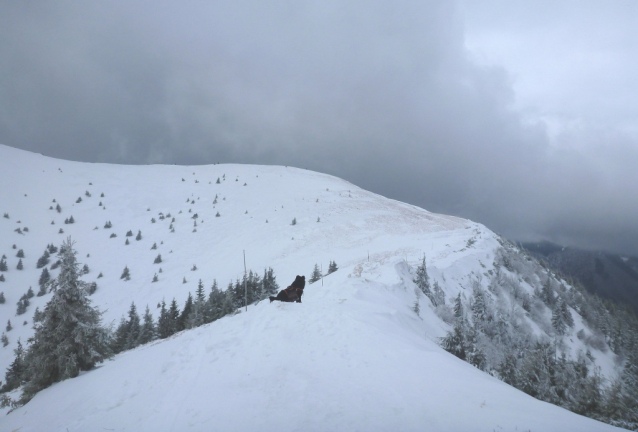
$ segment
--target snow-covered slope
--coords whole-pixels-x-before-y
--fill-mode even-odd
[[[10,344],[0,350],[0,371],[10,363],[17,340],[29,338],[35,307],[42,309],[52,294],[32,298],[27,313],[16,317],[16,302],[32,286],[37,293],[40,271],[35,264],[49,242],[58,245],[69,234],[76,243],[80,261],[91,269],[83,279],[99,283],[92,302],[105,311],[105,322],[117,322],[133,301],[141,311],[148,304],[156,318],[158,301],[176,298],[181,305],[200,279],[210,288],[215,278],[222,287],[243,275],[243,250],[249,268],[259,272],[273,266],[279,283],[284,288],[298,274],[309,276],[313,266],[335,260],[341,268],[320,282],[307,286],[303,304],[260,303],[239,314],[118,355],[96,369],[43,390],[29,404],[0,419],[0,430],[40,431],[45,430],[91,431],[114,430],[154,431],[209,430],[472,430],[593,431],[613,428],[534,399],[446,353],[435,343],[449,328],[424,301],[420,317],[411,310],[415,297],[411,271],[425,253],[431,279],[438,281],[449,300],[470,287],[470,281],[489,274],[499,245],[498,236],[479,224],[449,216],[439,215],[370,193],[335,177],[288,167],[232,165],[194,166],[121,166],[64,162],[0,145],[0,212],[10,218],[0,218],[0,254],[7,254],[9,269],[0,285],[7,302],[0,306],[0,325],[11,319]],[[592,353],[606,373],[613,371],[613,357],[608,353]],[[142,239],[125,245],[127,231],[142,232]],[[24,249],[24,270],[16,270],[18,249]],[[125,265],[132,271],[129,282],[119,279]],[[571,350],[583,349],[573,337]],[[163,263],[152,264],[158,253]],[[76,223],[63,224],[72,215]],[[156,272],[160,281],[150,283]],[[110,220],[113,228],[102,228]]]

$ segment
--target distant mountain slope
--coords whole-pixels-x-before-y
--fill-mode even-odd
[[[590,292],[611,300],[630,306],[638,313],[638,258],[632,257],[624,257],[619,255],[597,251],[588,251],[565,247],[546,242],[537,243],[522,243],[521,245],[536,256],[546,261],[550,267],[580,282]]]
[[[53,294],[32,297],[25,313],[17,315],[17,303],[31,286],[37,293],[40,270],[36,265],[48,244],[58,245],[69,235],[75,240],[80,263],[89,265],[84,280],[98,283],[91,301],[104,311],[104,322],[116,324],[134,302],[141,312],[147,304],[157,319],[159,301],[176,299],[180,307],[201,280],[208,290],[216,279],[222,288],[244,275],[243,250],[248,268],[260,272],[272,266],[282,289],[301,273],[309,276],[315,265],[336,261],[340,270],[307,287],[302,304],[260,303],[205,325],[123,352],[91,371],[43,390],[24,406],[0,418],[0,430],[141,431],[275,430],[279,431],[384,430],[491,431],[495,430],[604,431],[617,429],[533,398],[444,351],[438,343],[454,326],[452,306],[457,298],[471,317],[476,292],[483,293],[486,306],[496,317],[507,316],[524,341],[555,341],[552,358],[560,352],[612,380],[617,375],[619,359],[603,340],[592,344],[597,334],[575,310],[580,294],[485,227],[472,221],[438,214],[373,194],[335,177],[299,169],[275,166],[223,165],[195,166],[126,166],[78,163],[53,159],[0,145],[0,215],[0,254],[6,254],[9,268],[0,287],[7,301],[0,305],[0,325],[12,321],[8,345],[0,350],[0,372],[10,364],[18,339],[28,340],[36,307],[41,310]],[[537,295],[546,278],[552,277],[551,289],[571,302],[564,309],[576,322],[559,337],[552,331],[552,311]],[[446,304],[437,306],[414,285],[415,270],[425,256],[430,282],[441,287]],[[489,361],[499,361],[504,353],[494,350],[484,353]],[[57,274],[54,254],[47,266],[54,278]],[[130,268],[131,280],[120,279],[124,267]],[[153,263],[161,253],[162,263]],[[21,258],[24,269],[16,269]]]

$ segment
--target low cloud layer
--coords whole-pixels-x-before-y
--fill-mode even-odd
[[[133,164],[150,163],[194,164],[224,162],[292,165],[334,174],[367,189],[435,211],[471,218],[513,239],[541,239],[638,255],[638,169],[638,120],[629,116],[616,123],[601,118],[563,121],[553,107],[550,121],[546,111],[521,105],[522,86],[507,64],[479,60],[476,55],[489,21],[477,15],[474,28],[468,25],[472,12],[445,1],[410,1],[399,4],[371,1],[349,2],[223,1],[212,4],[161,2],[58,3],[38,4],[18,1],[3,7],[0,24],[0,143],[66,159]]]

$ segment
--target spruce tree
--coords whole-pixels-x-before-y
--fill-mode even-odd
[[[6,301],[4,294],[4,292],[0,292],[0,304],[4,304]]]
[[[459,320],[463,320],[464,318],[464,314],[462,302],[461,298],[461,294],[460,291],[455,301],[454,310],[454,314],[457,321]]]
[[[330,262],[328,270],[328,274],[329,274],[336,272],[338,269],[338,267],[335,261],[330,261]]]
[[[158,264],[162,262],[161,254],[157,254],[159,255],[155,258],[154,263],[154,264]]]
[[[221,307],[223,302],[224,294],[223,292],[219,290],[218,285],[216,280],[214,280],[209,297],[207,301],[205,312],[205,322],[208,323],[213,321],[221,317]]]
[[[22,259],[19,259],[19,261],[16,268],[19,270],[23,270],[23,266]]]
[[[79,280],[79,266],[76,260],[76,252],[73,248],[73,243],[69,237],[63,245],[63,249],[60,253],[62,262],[59,276],[51,283],[55,287],[53,296],[44,309],[42,321],[34,325],[35,332],[25,357],[26,373],[30,380],[24,386],[22,401],[26,402],[39,391],[58,381],[77,376],[79,372],[88,370],[111,355],[109,344],[109,331],[101,325],[101,312],[92,306],[85,290],[85,283]]]
[[[48,251],[49,250],[45,250],[43,254],[38,260],[36,266],[37,269],[44,267],[49,263],[49,259],[50,255]]]
[[[433,294],[432,299],[435,306],[445,305],[445,295],[443,291],[440,287],[438,283],[438,281],[434,281],[433,288]]]
[[[319,268],[318,264],[315,264],[313,271],[309,280],[309,283],[313,283],[316,282],[321,279],[322,276]]]
[[[564,300],[560,299],[554,304],[552,311],[552,320],[551,318],[552,325],[557,335],[564,335],[566,331],[567,326],[564,320],[564,317],[561,309],[561,305]]]
[[[123,279],[127,281],[130,280],[130,271],[126,265],[121,275],[120,279]]]
[[[159,338],[164,339],[171,335],[171,328],[169,316],[167,309],[166,310],[166,305],[164,300],[162,300],[161,305],[160,315],[158,319],[157,330]]]
[[[24,258],[25,256],[23,249],[19,249],[16,255],[16,257],[20,258]]]
[[[6,330],[8,332],[12,330],[13,328],[11,324],[10,318],[7,323]]]
[[[193,311],[193,299],[191,294],[189,291],[188,297],[178,321],[178,331],[180,331],[189,328],[190,321],[190,317]]]
[[[45,267],[42,271],[40,276],[39,279],[38,283],[41,288],[45,286],[50,280],[50,274],[47,268]]]
[[[5,347],[9,344],[9,340],[6,334],[3,332],[1,337],[0,338],[1,343],[2,341],[3,347]]]
[[[5,278],[3,274],[0,274],[0,282],[5,282]]]
[[[274,296],[278,293],[279,289],[278,283],[276,282],[276,278],[274,274],[274,271],[271,266],[270,268],[264,270],[264,276],[262,280],[262,290],[261,299],[265,299],[270,296]]]
[[[4,272],[8,271],[8,266],[6,260],[6,258],[2,257],[4,258],[0,259],[0,271]]]
[[[33,298],[35,294],[34,293],[31,286],[30,288],[29,286],[29,288],[26,294],[27,298]]]
[[[421,264],[417,267],[416,276],[413,281],[417,286],[426,296],[430,297],[431,295],[429,279],[426,266],[426,259],[424,254]]]
[[[9,392],[19,387],[23,384],[25,377],[25,367],[24,360],[25,352],[20,340],[18,338],[17,346],[14,350],[15,357],[5,374],[5,384],[0,388],[0,392]]]
[[[147,304],[143,319],[143,323],[140,332],[138,342],[139,345],[145,344],[152,341],[156,339],[156,330],[152,315]]]
[[[126,349],[131,349],[135,348],[138,344],[138,340],[140,335],[141,327],[140,322],[140,318],[137,312],[134,302],[132,302],[128,314],[129,318],[127,322],[127,332]]]
[[[138,233],[135,239],[138,241],[140,241],[142,238],[141,230],[138,230]]]
[[[179,323],[180,319],[180,310],[174,297],[168,311],[168,315],[169,335],[171,335],[179,331],[180,331],[180,327]]]
[[[128,323],[126,319],[122,317],[118,326],[115,332],[111,341],[111,348],[114,353],[119,353],[126,350],[128,338]]]

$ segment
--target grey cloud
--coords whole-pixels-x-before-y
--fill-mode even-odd
[[[503,67],[478,65],[466,49],[463,17],[454,5],[446,1],[390,3],[384,2],[280,2],[231,1],[209,3],[191,2],[111,2],[103,4],[50,3],[36,7],[23,3],[10,4],[0,18],[0,93],[0,143],[73,160],[127,163],[169,163],[188,164],[230,162],[293,165],[338,175],[364,188],[435,211],[469,217],[513,238],[548,238],[575,245],[606,248],[638,255],[637,204],[633,185],[638,183],[631,161],[636,161],[636,137],[616,131],[573,125],[551,139],[544,123],[518,111],[511,77]]]

